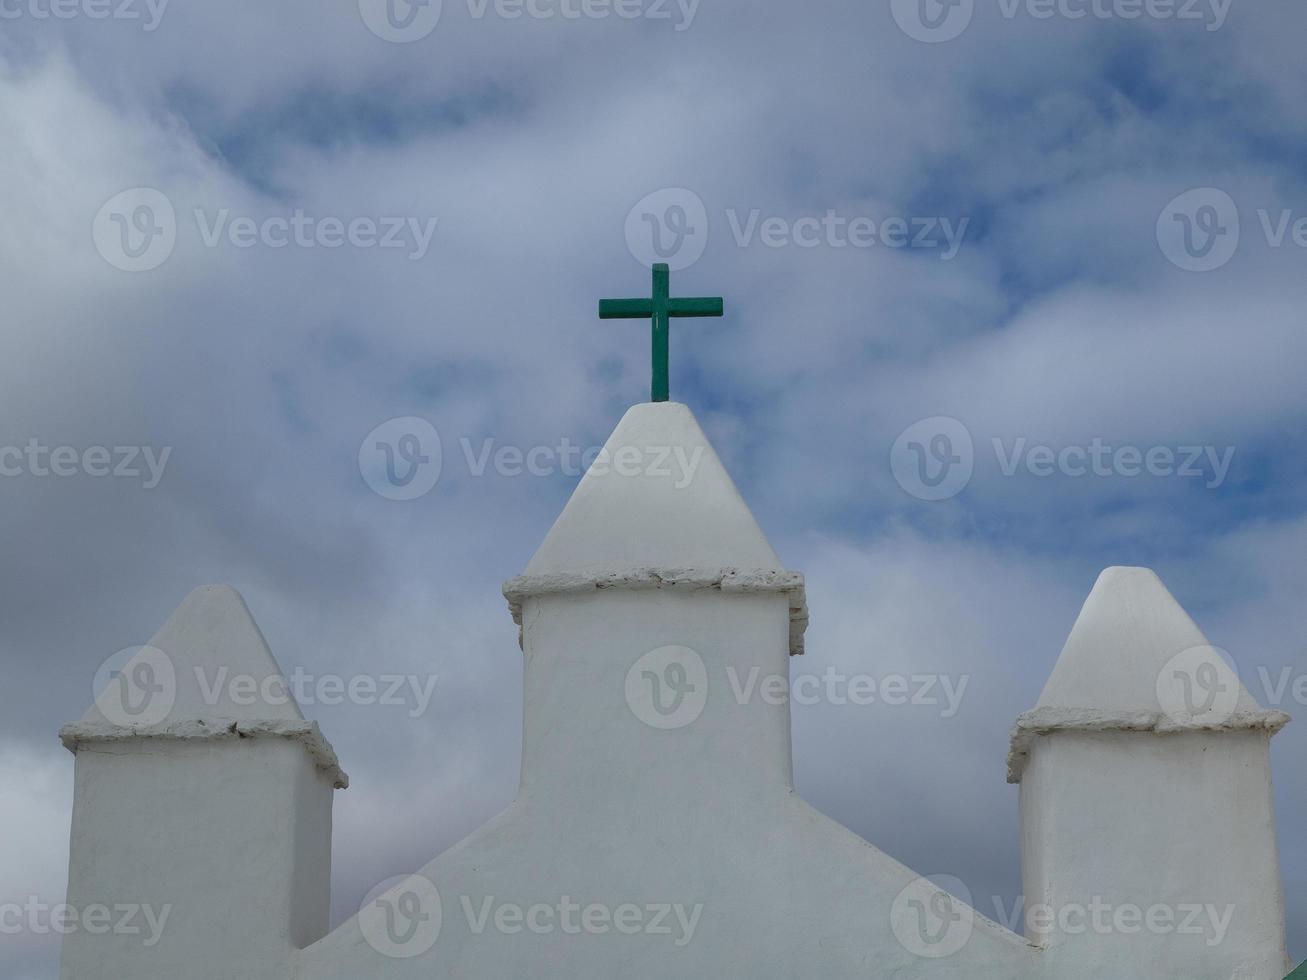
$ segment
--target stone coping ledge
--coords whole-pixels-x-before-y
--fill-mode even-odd
[[[308,721],[249,721],[225,719],[193,720],[140,728],[121,726],[105,722],[70,724],[60,730],[59,737],[64,746],[75,754],[82,745],[87,744],[153,739],[177,741],[215,741],[254,738],[282,738],[301,743],[306,748],[320,770],[328,776],[336,789],[348,789],[349,779],[341,768],[336,754],[321,732],[317,723]]]
[[[1274,735],[1292,719],[1288,714],[1275,710],[1237,711],[1220,721],[1180,721],[1161,711],[1114,712],[1101,710],[1057,707],[1045,707],[1027,711],[1019,716],[1012,730],[1007,764],[1008,768],[1007,781],[1014,784],[1020,782],[1029,759],[1031,746],[1037,737],[1059,731],[1096,732],[1108,733],[1121,732],[1168,734],[1206,731],[1213,732],[1262,730]]]
[[[764,569],[705,569],[634,567],[587,573],[551,573],[519,576],[504,583],[503,594],[508,601],[513,620],[519,626],[519,645],[521,645],[522,607],[527,598],[546,595],[583,594],[609,589],[643,590],[650,589],[668,589],[691,592],[712,590],[730,594],[787,594],[790,602],[790,652],[793,657],[804,653],[804,635],[809,619],[803,575],[799,572]]]

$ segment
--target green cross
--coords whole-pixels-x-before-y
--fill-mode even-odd
[[[652,319],[652,402],[665,402],[669,400],[669,318],[674,317],[722,317],[724,312],[723,299],[719,297],[705,298],[670,298],[670,272],[667,264],[657,263],[652,268],[652,299],[602,299],[599,304],[599,318],[604,319]]]

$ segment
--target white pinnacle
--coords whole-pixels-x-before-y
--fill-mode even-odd
[[[1088,709],[1119,714],[1163,711],[1158,696],[1159,677],[1172,661],[1189,651],[1213,651],[1206,637],[1151,569],[1139,567],[1109,567],[1101,573],[1083,607],[1038,702],[1038,708]],[[1240,683],[1237,703],[1233,707],[1236,712],[1258,712],[1260,708]]]
[[[782,571],[780,562],[687,405],[677,402],[637,404],[627,411],[525,570],[528,576],[560,574],[601,574],[639,569],[747,569],[751,571]]]
[[[143,664],[151,668],[148,675],[167,700],[167,719],[151,718],[147,727],[197,720],[263,721],[303,721],[303,716],[288,689],[280,669],[242,597],[230,586],[212,585],[192,591],[147,644],[120,671],[131,681],[134,669]],[[119,702],[114,703],[115,710],[101,711],[101,701],[115,695],[106,688],[81,720],[84,725],[124,723]],[[159,650],[167,660],[159,661]]]

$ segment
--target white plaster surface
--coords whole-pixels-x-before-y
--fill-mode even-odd
[[[525,570],[528,575],[596,573],[607,574],[615,568],[728,568],[782,571],[782,565],[688,407],[681,403],[639,403],[628,410],[604,446],[606,465],[589,470]]]
[[[283,738],[245,740],[144,740],[83,743],[77,751],[68,902],[75,909],[132,904],[168,912],[158,943],[147,947],[145,935],[76,932],[64,937],[61,980],[248,980],[288,977],[295,950],[321,937],[328,924],[332,785],[301,745]]]
[[[665,404],[636,406],[620,423],[609,447],[704,449],[694,480],[684,486],[655,475],[588,474],[525,572],[504,589],[521,632],[524,666],[524,740],[520,795],[508,809],[320,940],[326,906],[332,771],[302,738],[200,738],[186,725],[114,734],[89,721],[64,733],[79,759],[70,895],[173,900],[188,913],[157,952],[78,940],[66,948],[64,980],[267,978],[278,980],[464,980],[660,978],[948,978],[972,980],[1281,980],[1287,967],[1266,755],[1268,738],[1283,720],[1240,698],[1222,725],[1174,727],[1149,687],[1174,644],[1206,641],[1146,570],[1108,570],[1091,596],[1037,710],[1019,722],[1013,749],[1021,785],[1023,871],[1029,902],[1235,905],[1219,947],[1187,935],[1040,933],[1027,940],[981,917],[804,802],[793,790],[789,705],[760,696],[759,687],[786,676],[806,619],[801,576],[784,571],[686,407]],[[198,658],[227,656],[222,629],[235,630],[244,662],[267,665],[228,596],[197,599],[196,622],[224,621]],[[194,652],[191,631],[179,628],[168,642]]]
[[[1066,731],[1037,741],[1021,785],[1023,880],[1027,903],[1089,910],[1095,901],[1117,909],[1129,906],[1175,916],[1176,928],[1166,933],[1135,927],[1100,935],[1069,919],[1070,928],[1032,937],[1048,947],[1050,976],[1074,975],[1075,963],[1096,963],[1102,977],[1234,980],[1280,980],[1289,973],[1268,763],[1268,733],[1250,730],[1238,732],[1191,732],[1166,735]],[[1202,931],[1180,933],[1191,906],[1207,907],[1231,918],[1224,934],[1212,926],[1206,909],[1190,925]]]
[[[895,939],[892,916],[897,895],[918,876],[807,805],[792,789],[788,708],[755,697],[739,704],[729,671],[743,684],[751,670],[788,677],[788,603],[783,595],[730,595],[706,591],[607,590],[586,595],[561,594],[528,599],[525,605],[525,716],[522,784],[518,801],[489,824],[420,870],[439,890],[443,908],[440,936],[428,950],[408,960],[379,954],[355,918],[303,954],[299,976],[319,980],[536,977],[647,978],[1025,977],[1039,967],[1038,955],[1022,939],[983,919],[973,923],[965,953],[937,961],[922,958]],[[499,932],[492,923],[478,936],[463,909],[493,899],[494,907],[557,903],[564,897],[607,907],[669,903],[703,908],[692,940],[678,947],[674,935]],[[654,729],[633,712],[624,694],[629,671],[647,651],[679,644],[699,652],[706,669],[705,705],[695,721],[673,730]]]
[[[1105,712],[1163,711],[1157,695],[1158,679],[1166,665],[1181,652],[1210,645],[1208,640],[1151,569],[1135,567],[1112,567],[1102,571],[1082,609],[1036,707],[1092,708]],[[1255,713],[1262,709],[1240,683],[1236,710]]]
[[[163,724],[178,721],[215,718],[258,721],[284,720],[303,721],[303,715],[291,696],[279,704],[260,698],[249,704],[245,698],[233,697],[231,685],[220,681],[236,676],[246,676],[261,687],[270,680],[285,679],[242,597],[230,586],[210,585],[195,589],[149,641],[148,646],[123,668],[127,671],[150,650],[162,651],[170,661],[175,680],[174,702]],[[107,723],[108,719],[97,700],[81,720],[89,724]],[[100,698],[113,695],[108,687]]]

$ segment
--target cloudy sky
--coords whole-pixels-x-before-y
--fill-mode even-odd
[[[642,294],[652,260],[672,263],[674,293],[724,295],[728,316],[674,325],[672,396],[692,405],[786,565],[806,573],[813,619],[799,673],[935,674],[968,681],[961,705],[794,706],[797,786],[814,804],[919,871],[961,877],[987,915],[1020,891],[1015,790],[1003,782],[1008,727],[1036,698],[1097,571],[1116,563],[1154,566],[1263,704],[1307,715],[1279,683],[1307,672],[1307,465],[1304,461],[1307,227],[1307,65],[1300,56],[1307,12],[1297,0],[872,2],[446,0],[416,7],[365,0],[68,0],[0,0],[0,283],[5,355],[0,361],[0,623],[0,903],[63,898],[72,762],[54,734],[86,709],[98,667],[117,651],[144,643],[193,586],[224,581],[241,590],[287,672],[437,676],[429,706],[308,704],[355,781],[337,800],[333,910],[339,922],[377,881],[420,866],[512,800],[520,755],[521,659],[499,584],[522,570],[578,479],[565,447],[600,445],[627,405],[648,397],[648,328],[594,317],[598,297]],[[1307,957],[1306,722],[1273,743],[1292,953]],[[423,418],[438,432],[442,466],[430,492],[402,501],[359,450],[395,418]],[[2,939],[0,974],[26,980],[56,976],[57,939],[30,932]],[[402,466],[433,440],[410,422],[386,429]]]

